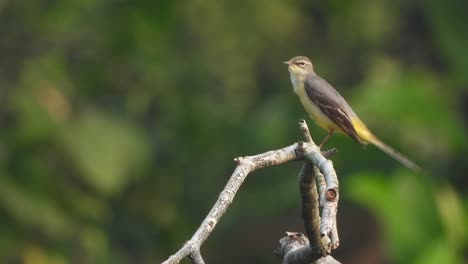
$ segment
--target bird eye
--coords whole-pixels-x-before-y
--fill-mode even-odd
[[[300,61],[299,63],[298,61],[298,65],[303,66],[305,66],[305,62],[304,61]]]

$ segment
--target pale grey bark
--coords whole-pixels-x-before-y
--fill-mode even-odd
[[[199,249],[198,249],[194,251],[189,255],[189,257],[192,263],[197,264],[205,264],[205,263],[202,257],[201,253]]]
[[[323,256],[309,245],[309,240],[303,234],[294,232],[286,232],[286,236],[280,239],[277,247],[274,252],[280,257],[283,258],[283,264],[341,264],[339,262],[329,255]]]
[[[279,165],[294,160],[300,160],[304,159],[317,168],[322,173],[325,184],[319,178],[319,201],[323,202],[322,217],[327,221],[318,221],[320,228],[321,243],[327,246],[326,250],[317,251],[308,245],[301,249],[295,248],[295,253],[284,250],[284,257],[295,259],[303,259],[304,256],[312,256],[315,261],[325,259],[321,256],[328,254],[333,246],[326,240],[329,234],[333,234],[336,226],[336,215],[338,196],[338,181],[331,161],[327,161],[323,155],[329,156],[337,151],[333,150],[322,153],[312,140],[309,130],[304,120],[301,120],[299,124],[302,131],[303,131],[306,142],[301,142],[279,149],[252,156],[238,157],[234,159],[237,165],[226,185],[212,208],[190,240],[185,243],[176,253],[168,258],[163,264],[179,263],[184,257],[190,257],[192,263],[204,263],[200,251],[200,247],[209,236],[234,199],[235,196],[241,185],[249,173],[266,167]],[[314,262],[292,262],[290,263],[315,263]],[[314,173],[315,176],[314,183],[318,176]],[[314,207],[318,207],[318,203],[315,203]],[[303,257],[294,256],[298,254]],[[329,199],[334,195],[334,199]],[[317,193],[316,187],[314,192]]]

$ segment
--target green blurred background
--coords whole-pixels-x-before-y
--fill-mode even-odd
[[[446,1],[363,0],[355,1],[260,0],[256,1],[201,0],[183,1],[161,0],[37,0],[0,0],[0,263],[159,263],[173,253],[191,236],[213,204],[233,170],[235,156],[255,154],[288,145],[302,139],[296,121],[307,116],[292,90],[286,66],[281,62],[297,55],[311,56],[317,72],[341,92],[371,129],[385,141],[417,162],[429,172],[428,176],[414,175],[372,146],[364,149],[345,136],[336,136],[327,144],[341,150],[333,158],[341,183],[341,197],[338,218],[342,244],[333,256],[345,263],[467,263],[468,221],[467,172],[468,70],[468,3],[462,0]],[[256,172],[244,183],[235,201],[201,250],[207,263],[281,263],[272,252],[284,231],[302,231],[297,178],[302,163],[296,162]],[[309,121],[314,139],[319,142],[326,133]]]

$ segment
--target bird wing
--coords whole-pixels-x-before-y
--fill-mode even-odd
[[[327,82],[318,76],[313,76],[306,79],[304,85],[305,90],[308,96],[330,120],[331,120],[344,132],[359,143],[363,144],[353,124],[352,118],[358,118],[351,108],[341,95]]]

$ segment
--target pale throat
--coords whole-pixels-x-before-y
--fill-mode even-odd
[[[290,77],[293,87],[294,92],[297,93],[299,88],[300,90],[303,84],[303,80],[304,78],[292,73],[291,72]]]

